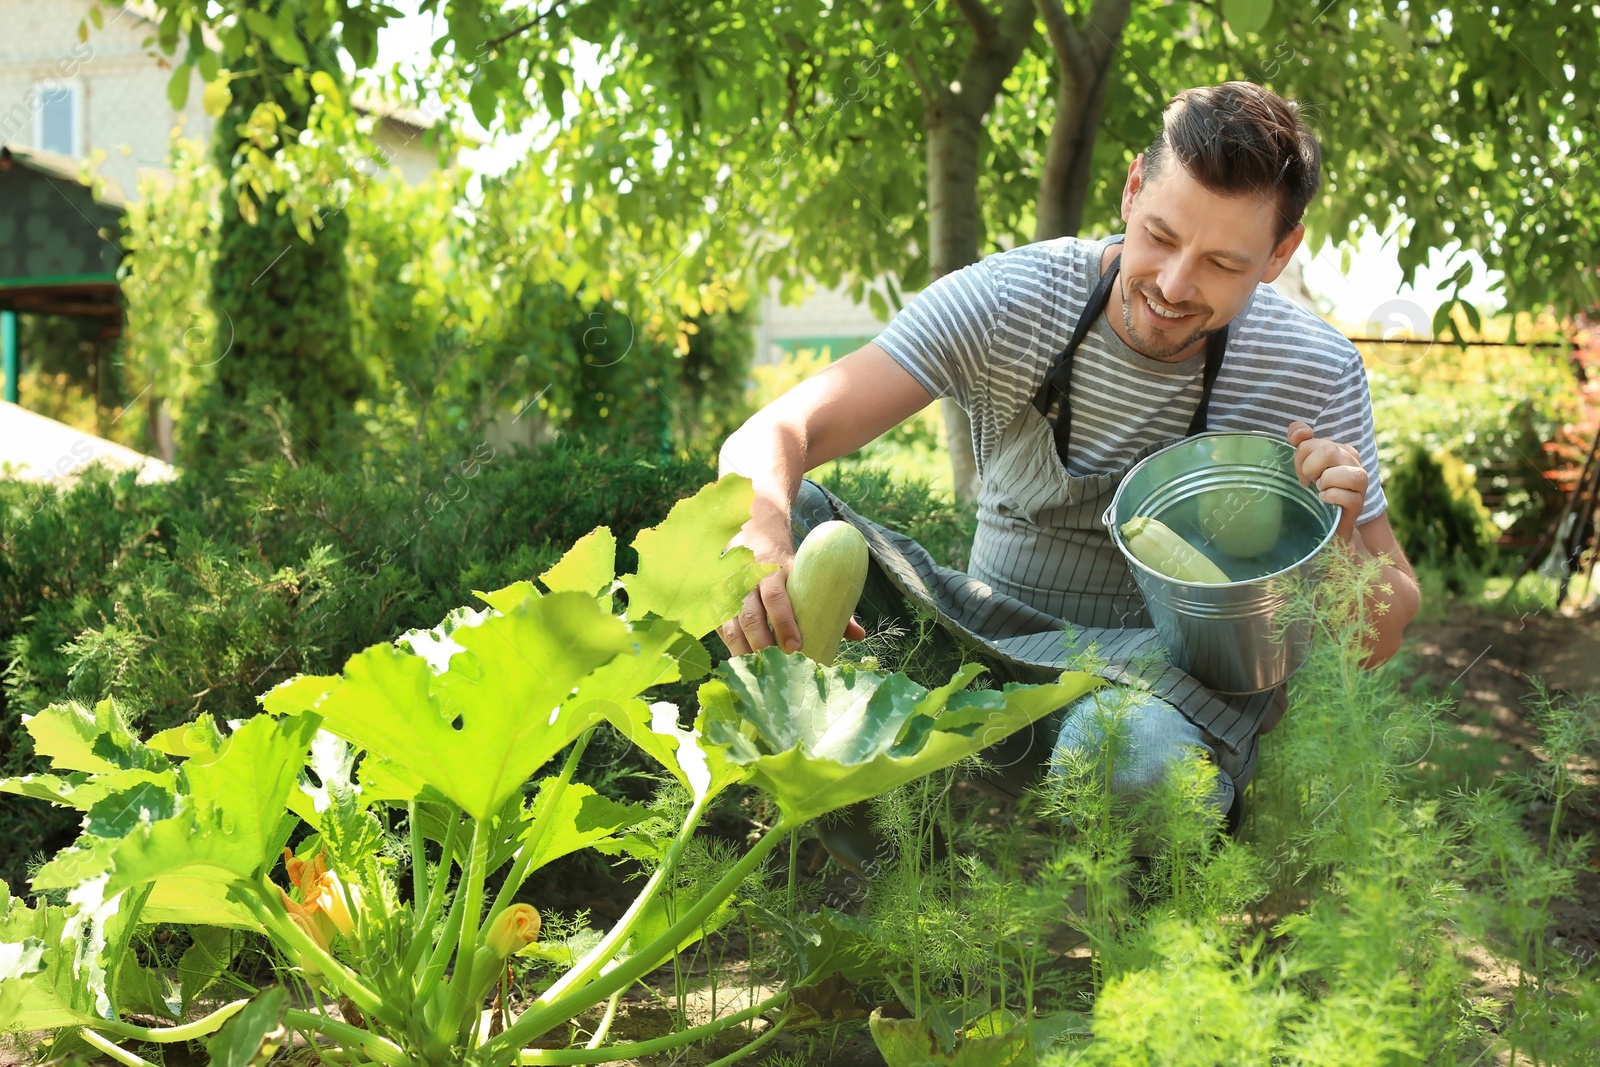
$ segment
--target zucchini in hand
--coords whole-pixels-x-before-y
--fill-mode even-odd
[[[820,664],[829,665],[834,661],[846,627],[862,593],[868,565],[868,548],[864,536],[853,526],[838,519],[819,524],[807,535],[795,555],[787,581],[787,590],[801,634],[801,652]]]

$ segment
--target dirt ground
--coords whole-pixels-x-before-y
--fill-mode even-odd
[[[1600,690],[1600,612],[1508,615],[1455,609],[1444,620],[1415,624],[1408,633],[1409,688],[1421,694],[1452,696],[1457,702],[1447,717],[1475,740],[1471,750],[1495,765],[1477,767],[1478,774],[1514,771],[1542,757],[1525,718],[1525,703],[1537,678],[1552,692],[1577,694]],[[883,1067],[864,1025],[782,1035],[747,1062],[789,1066],[830,1064],[834,1067]],[[1578,881],[1578,900],[1555,902],[1552,945],[1590,963],[1600,956],[1600,849]],[[653,1037],[670,1028],[670,1005],[636,987],[623,1002],[611,1034],[613,1041]],[[760,1034],[769,1022],[758,1018],[750,1028],[726,1033],[713,1045],[629,1062],[641,1067],[704,1067]],[[1483,945],[1462,944],[1462,953],[1473,963],[1483,995],[1504,994],[1514,982],[1514,966]],[[749,1003],[736,945],[720,965],[716,1014],[725,1015]],[[1600,811],[1577,805],[1562,828],[1567,833],[1600,832]],[[606,922],[625,902],[624,886],[613,886],[617,901],[589,899],[596,922]],[[691,1020],[712,1015],[708,990],[699,982],[687,1005]],[[866,1005],[853,1004],[843,989],[821,1010],[843,1012],[846,1017],[864,1018]],[[0,1047],[0,1066],[28,1061],[26,1050]],[[172,1067],[206,1062],[169,1047],[166,1063]],[[1528,813],[1529,826],[1542,836],[1550,811],[1536,808]],[[1593,801],[1596,768],[1589,766],[1587,795]],[[656,988],[672,988],[671,972],[661,973]],[[293,1062],[316,1062],[303,1049]]]
[[[1500,769],[1512,772],[1543,758],[1525,715],[1526,703],[1538,681],[1553,694],[1579,696],[1600,691],[1600,609],[1557,614],[1529,613],[1502,615],[1473,611],[1457,612],[1446,620],[1415,625],[1408,630],[1407,641],[1415,672],[1408,685],[1424,693],[1448,693],[1458,702],[1450,715],[1465,732],[1493,742],[1479,750],[1498,753]],[[1600,955],[1600,849],[1592,848],[1588,867],[1577,879],[1575,900],[1553,902],[1555,921],[1550,932],[1553,946],[1592,964]],[[1564,816],[1562,832],[1573,836],[1588,832],[1600,839],[1600,806],[1596,805],[1597,766],[1591,761],[1580,769],[1586,780],[1585,797]],[[1542,839],[1549,824],[1550,807],[1536,804],[1527,813],[1528,828]]]

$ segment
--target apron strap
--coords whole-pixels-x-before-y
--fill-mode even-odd
[[[1084,338],[1108,305],[1111,288],[1119,272],[1120,256],[1099,279],[1075,325],[1069,341],[1057,355],[1035,395],[1032,406],[1048,421],[1053,407],[1056,413],[1053,428],[1056,451],[1065,470],[1067,466],[1072,419],[1070,400],[1072,374],[1076,351]],[[1188,436],[1206,431],[1209,406],[1215,381],[1220,371],[1227,344],[1228,330],[1225,326],[1208,337],[1202,383],[1202,397],[1188,428]],[[1124,235],[1115,235],[1110,243],[1121,243]]]

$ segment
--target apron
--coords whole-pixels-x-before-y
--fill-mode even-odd
[[[1257,735],[1275,724],[1287,704],[1285,687],[1249,696],[1218,696],[1169,661],[1127,564],[1100,519],[1130,467],[1172,441],[1149,446],[1118,472],[1079,476],[1069,475],[1066,462],[1071,425],[1070,390],[1073,361],[1082,339],[1103,312],[1121,260],[1103,273],[1069,340],[1050,367],[1032,405],[1025,406],[1008,427],[985,466],[979,497],[979,523],[966,573],[939,566],[917,542],[859,516],[829,493],[835,515],[862,530],[874,560],[902,597],[928,610],[968,651],[1018,680],[1047,681],[1092,651],[1090,671],[1112,682],[1139,687],[1168,702],[1221,746],[1217,762],[1242,786],[1254,769]],[[1225,328],[1208,340],[1202,396],[1188,433],[1204,431],[1212,388],[1226,348]]]

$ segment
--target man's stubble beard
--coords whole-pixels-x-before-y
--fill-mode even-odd
[[[1126,274],[1117,279],[1122,295],[1122,313],[1126,332],[1134,343],[1132,347],[1140,355],[1159,362],[1175,362],[1174,357],[1199,341],[1212,335],[1216,330],[1202,328],[1195,331],[1185,339],[1175,344],[1163,346],[1144,336],[1137,330],[1133,319]],[[1143,299],[1142,293],[1135,289],[1134,293]]]

